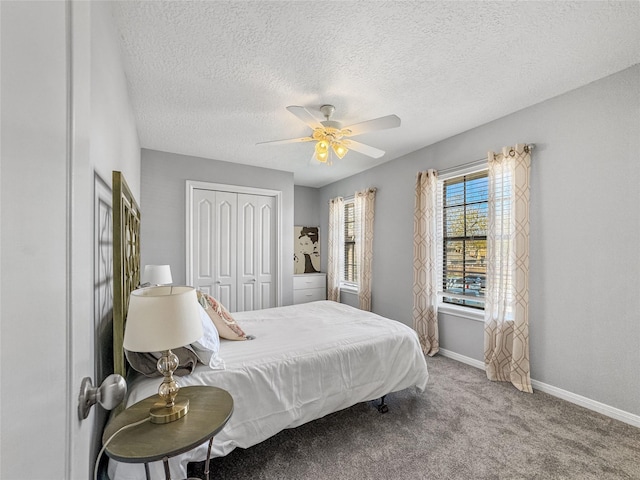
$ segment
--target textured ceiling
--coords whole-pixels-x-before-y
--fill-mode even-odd
[[[318,187],[359,172],[621,70],[640,62],[640,2],[474,2],[378,1],[122,1],[113,3],[113,11],[122,44],[126,72],[142,147],[159,150],[294,172],[295,184]],[[314,145],[305,143],[270,146],[255,143],[309,135],[310,129],[284,108],[289,105],[302,105],[323,120],[318,108],[327,102],[337,107],[333,119],[346,125],[394,113],[403,120],[399,128],[361,135],[354,139],[387,151],[378,161],[353,151],[330,166],[310,164]]]

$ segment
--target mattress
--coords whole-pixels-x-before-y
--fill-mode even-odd
[[[428,379],[427,365],[415,332],[403,323],[332,301],[320,301],[309,303],[249,312],[233,313],[234,317],[245,332],[256,339],[245,341],[221,341],[219,356],[224,360],[225,368],[217,371],[200,364],[191,375],[176,378],[180,386],[210,385],[226,389],[234,398],[234,413],[225,427],[214,439],[211,457],[224,456],[237,447],[248,448],[287,428],[292,428],[361,402],[375,399],[392,392],[415,387],[418,394],[424,392]],[[172,478],[186,478],[187,462],[201,461],[206,458],[207,444],[169,460]],[[127,406],[156,393],[161,379],[138,377],[129,386]],[[145,478],[144,466],[110,461],[109,474],[113,480]],[[151,478],[163,478],[164,472],[161,462],[150,463]]]

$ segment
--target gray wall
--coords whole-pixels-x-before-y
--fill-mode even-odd
[[[320,211],[319,207],[320,195],[320,190],[316,188],[301,186],[294,186],[294,225],[303,226],[320,226]]]
[[[135,118],[129,97],[127,81],[124,71],[118,34],[111,12],[112,6],[109,2],[90,2],[92,35],[91,48],[91,89],[90,94],[91,130],[90,153],[95,172],[110,186],[112,171],[117,170],[122,172],[135,198],[140,202],[140,180],[141,172],[140,159],[141,155]]]
[[[171,264],[174,284],[184,284],[186,280],[186,209],[185,202],[186,180],[191,180],[269,189],[282,191],[282,216],[284,239],[283,243],[284,269],[282,283],[283,287],[282,298],[285,305],[292,303],[292,287],[293,261],[286,261],[293,258],[293,244],[294,190],[292,173],[237,164],[227,162],[143,149],[142,154],[141,179],[141,206],[142,216],[141,239],[141,264]]]
[[[412,241],[415,173],[428,168],[442,169],[484,158],[487,151],[518,143],[536,143],[532,157],[530,265],[530,345],[532,378],[636,415],[640,414],[640,298],[638,291],[640,264],[640,217],[637,211],[640,204],[640,84],[640,65],[494,121],[321,189],[321,227],[326,231],[329,199],[371,186],[377,187],[373,271],[373,311],[411,325],[412,293]],[[439,320],[442,348],[479,360],[483,359],[483,331],[481,322],[441,314]],[[326,238],[321,240],[326,251]]]

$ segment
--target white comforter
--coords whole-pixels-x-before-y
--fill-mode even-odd
[[[331,301],[320,302],[232,314],[246,333],[257,338],[249,341],[221,341],[220,355],[227,367],[223,370],[213,370],[200,364],[191,375],[178,378],[180,386],[211,385],[226,389],[234,397],[234,413],[224,429],[214,439],[211,457],[224,456],[237,447],[248,448],[287,428],[292,428],[363,401],[375,399],[392,392],[412,387],[423,393],[428,380],[426,362],[414,331],[402,323]],[[169,461],[173,478],[186,478],[187,462],[205,460],[206,444]],[[130,386],[127,406],[156,393],[160,380],[138,377]],[[121,480],[144,478],[143,465],[127,464],[110,461],[109,478]],[[164,471],[159,461],[150,465],[152,478],[164,478]]]

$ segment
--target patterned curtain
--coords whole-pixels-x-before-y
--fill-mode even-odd
[[[500,154],[488,153],[489,180],[488,234],[487,239],[487,286],[485,304],[485,366],[488,379],[496,381],[509,381],[522,392],[533,392],[530,377],[528,319],[529,204],[530,152],[526,145],[517,145],[511,148],[504,148]]]
[[[359,308],[366,311],[371,311],[371,291],[372,273],[373,239],[374,209],[376,188],[370,188],[365,190],[356,192],[354,198],[354,206],[356,223],[355,230],[357,236],[355,244],[355,254],[358,261],[359,268],[357,272],[357,281],[359,289]]]
[[[343,225],[344,207],[343,197],[337,197],[329,201],[328,249],[327,280],[327,298],[340,303],[340,283],[341,277],[340,273],[343,262],[343,255],[344,251],[343,244],[344,229]]]
[[[429,171],[418,172],[415,193],[414,232],[414,253],[413,318],[414,328],[418,335],[424,353],[430,356],[435,355],[439,349],[439,339],[437,317],[437,256],[436,245],[437,241],[436,224],[437,173],[434,169]]]

